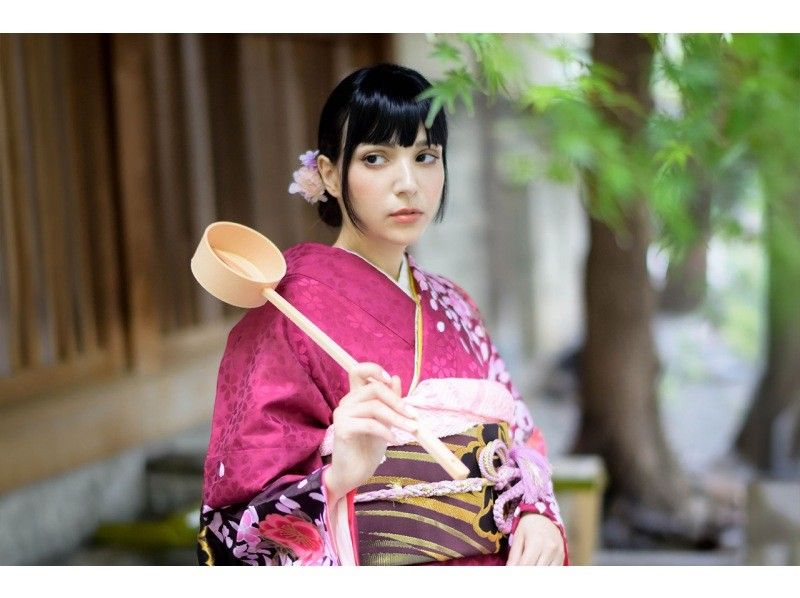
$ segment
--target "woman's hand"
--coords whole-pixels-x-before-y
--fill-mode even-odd
[[[352,489],[362,484],[372,476],[383,458],[388,443],[395,439],[391,427],[400,428],[412,433],[416,430],[415,414],[412,408],[404,404],[400,397],[401,389],[399,376],[389,377],[378,364],[366,362],[357,365],[350,373],[350,392],[342,398],[333,413],[334,437],[331,467],[325,471],[324,482],[336,501]],[[370,382],[369,377],[384,382]]]
[[[514,534],[513,540],[506,565],[563,565],[565,556],[562,537],[559,528],[549,518],[537,513],[527,512],[522,514]]]

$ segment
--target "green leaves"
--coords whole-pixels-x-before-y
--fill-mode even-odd
[[[669,171],[676,168],[681,170],[685,169],[688,159],[693,155],[693,148],[688,144],[676,139],[668,139],[664,147],[655,150],[654,160],[657,167],[655,176],[657,181],[665,179]]]
[[[434,41],[434,48],[431,54],[432,57],[446,63],[447,62],[454,62],[460,64],[462,61],[461,53],[458,49],[446,40],[438,39]]]
[[[417,100],[432,98],[431,108],[425,123],[426,128],[432,126],[433,120],[440,109],[445,106],[451,111],[455,110],[457,101],[460,100],[469,110],[470,114],[474,114],[474,108],[472,95],[476,85],[472,75],[465,67],[449,70],[445,79],[437,82],[417,96]]]
[[[428,39],[432,46],[431,56],[448,67],[443,78],[433,82],[433,87],[421,93],[417,99],[432,98],[432,107],[426,119],[426,126],[430,126],[439,110],[445,107],[450,111],[456,110],[459,104],[465,106],[470,115],[474,114],[474,93],[481,93],[492,98],[501,93],[508,97],[519,95],[518,89],[523,70],[519,57],[507,47],[500,34],[460,34],[453,39],[444,38],[436,34],[429,34]]]
[[[513,96],[522,74],[522,64],[518,56],[508,48],[500,34],[461,34],[461,38],[472,51],[481,71],[484,92],[492,96],[500,92]]]
[[[560,86],[552,85],[530,85],[524,90],[518,103],[521,109],[531,108],[536,112],[545,112],[552,107],[556,101],[570,99],[572,95],[570,91]]]
[[[504,35],[480,33],[430,37],[433,56],[447,67],[446,75],[422,96],[433,98],[432,116],[443,106],[453,111],[463,104],[472,115],[475,94],[503,97],[519,110],[517,119],[535,132],[534,142],[546,151],[534,157],[518,153],[508,161],[508,174],[517,184],[543,175],[560,182],[574,181],[578,173],[596,190],[591,214],[617,225],[630,204],[645,202],[653,215],[663,244],[678,250],[695,237],[696,224],[690,214],[699,188],[724,189],[724,193],[715,193],[715,213],[734,213],[747,192],[737,172],[754,167],[771,202],[782,202],[787,196],[800,194],[800,153],[796,148],[800,127],[800,35],[732,34],[645,35],[654,50],[650,93],[659,95],[654,104],[640,105],[633,97],[620,91],[620,75],[602,64],[592,64],[585,56],[585,51],[563,43],[550,48],[531,36],[528,47],[511,49]],[[563,69],[563,80],[530,81],[525,78],[521,52],[537,52]],[[723,234],[737,234],[736,217],[711,219]]]

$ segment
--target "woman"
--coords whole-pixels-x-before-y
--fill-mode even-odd
[[[429,130],[423,127],[431,102],[415,98],[430,85],[418,72],[397,65],[381,64],[353,72],[333,90],[319,117],[318,150],[305,153],[291,189],[316,205],[322,221],[341,230],[333,246],[306,241],[284,251],[288,271],[276,290],[320,327],[360,363],[350,375],[270,303],[249,311],[230,333],[220,367],[206,470],[198,552],[200,563],[307,565],[354,564],[568,564],[566,537],[550,481],[545,445],[489,336],[480,313],[468,294],[447,278],[423,270],[407,252],[431,222],[441,221],[445,210],[447,125],[441,110]],[[470,479],[455,483],[413,438],[417,422],[428,425],[470,469]]]

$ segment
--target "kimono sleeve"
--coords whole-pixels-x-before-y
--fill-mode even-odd
[[[322,462],[319,446],[332,419],[332,409],[309,374],[304,362],[305,351],[298,336],[304,334],[271,304],[251,310],[232,329],[220,364],[209,446],[205,464],[203,500],[197,550],[199,564],[302,565],[334,565],[354,563],[356,531],[353,504],[355,490],[332,504],[322,475],[329,465]]]
[[[512,381],[505,364],[492,340],[477,306],[470,296],[456,284],[452,283],[471,308],[473,316],[483,332],[488,348],[488,363],[487,378],[504,384],[515,400],[515,415],[510,430],[514,444],[521,444],[537,453],[537,462],[543,465],[545,470],[540,472],[545,480],[544,490],[533,500],[529,502],[522,500],[514,511],[511,531],[509,535],[509,547],[513,542],[513,538],[522,515],[526,513],[534,513],[548,518],[555,524],[561,533],[565,556],[563,565],[569,565],[568,545],[566,531],[554,493],[549,462],[547,458],[547,446],[543,435],[534,422],[531,413],[518,390]]]

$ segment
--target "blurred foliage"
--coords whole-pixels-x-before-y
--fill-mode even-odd
[[[701,233],[692,215],[692,205],[701,186],[712,189],[711,232],[730,241],[763,242],[772,263],[772,292],[792,298],[791,287],[800,283],[800,172],[796,139],[800,130],[800,34],[658,34],[645,36],[654,50],[650,82],[655,101],[654,106],[642,106],[632,97],[618,91],[614,83],[619,75],[604,65],[592,63],[587,50],[563,44],[551,48],[533,34],[523,41],[556,61],[565,75],[561,81],[544,83],[528,81],[522,52],[511,48],[520,38],[495,34],[428,35],[433,55],[446,66],[445,75],[419,97],[433,97],[429,123],[442,106],[452,111],[461,103],[472,113],[475,93],[504,98],[517,108],[539,151],[521,151],[506,160],[512,180],[521,184],[540,177],[563,182],[581,181],[581,176],[591,176],[598,188],[586,210],[625,238],[625,214],[631,202],[647,202],[660,246],[678,260]],[[631,135],[615,124],[608,115],[635,115],[643,123],[640,134]],[[765,225],[754,229],[747,217],[753,209],[766,215]],[[789,299],[781,309],[787,318],[798,309]]]
[[[707,299],[702,306],[702,313],[720,334],[734,355],[746,363],[756,363],[760,355],[763,333],[764,295],[761,291],[764,287],[764,254],[758,246],[740,239],[725,240],[717,238],[711,240],[710,251],[710,258],[723,273],[709,273],[716,278],[709,286]]]

